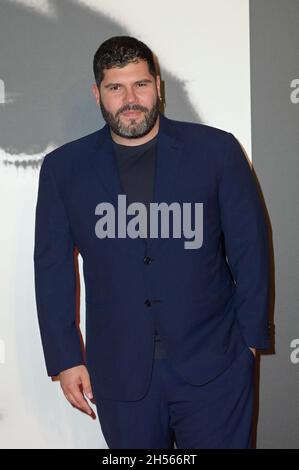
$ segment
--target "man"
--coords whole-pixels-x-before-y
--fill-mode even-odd
[[[121,36],[108,39],[99,48],[94,57],[95,83],[91,89],[107,123],[102,129],[63,146],[46,155],[41,168],[36,216],[35,249],[34,255],[37,310],[48,375],[59,375],[62,390],[70,403],[82,411],[93,415],[87,398],[95,400],[103,434],[110,448],[170,448],[175,440],[178,448],[251,448],[254,356],[257,348],[269,348],[267,313],[269,293],[269,267],[267,231],[261,204],[251,170],[239,144],[233,134],[207,125],[170,120],[160,113],[161,88],[152,53],[146,45],[132,37]],[[76,320],[76,279],[73,256],[76,248],[83,257],[86,298],[86,358],[82,351]]]

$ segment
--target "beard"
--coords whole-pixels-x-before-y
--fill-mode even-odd
[[[131,105],[126,105],[119,109],[115,115],[108,111],[100,100],[100,105],[103,117],[106,122],[115,134],[122,137],[129,138],[134,138],[143,137],[151,131],[155,124],[158,117],[159,111],[159,99],[157,95],[156,101],[150,109],[143,106],[135,104]],[[144,118],[139,122],[134,118],[129,118],[130,124],[124,124],[121,120],[120,113],[128,111],[133,111],[131,110],[140,111],[144,113]]]

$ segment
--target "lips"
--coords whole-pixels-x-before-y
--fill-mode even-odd
[[[142,112],[140,111],[126,111],[122,113],[124,116],[133,117],[137,116]]]

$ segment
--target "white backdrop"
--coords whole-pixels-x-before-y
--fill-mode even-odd
[[[38,169],[27,161],[36,161],[52,148],[61,143],[52,134],[39,152],[16,149],[12,140],[10,148],[1,145],[6,135],[2,134],[0,139],[0,212],[1,222],[0,241],[2,248],[0,278],[0,448],[106,448],[106,443],[101,434],[99,422],[95,421],[71,407],[63,395],[58,382],[53,382],[47,377],[38,327],[34,291],[33,256],[34,216],[37,192]],[[157,55],[163,70],[180,82],[188,101],[199,121],[233,132],[251,157],[249,16],[248,0],[191,0],[185,3],[180,0],[153,0],[145,5],[136,0],[71,0],[64,2],[70,15],[74,11],[90,15],[101,22],[106,17],[127,34],[135,36],[148,44]],[[4,0],[1,7],[11,14],[11,7],[16,7],[12,14],[27,17],[37,23],[41,21],[54,31],[66,21],[63,13],[56,9],[59,2],[42,0]],[[8,118],[10,105],[21,103],[24,97],[18,88],[11,89],[5,79],[10,71],[0,68],[0,76],[3,92],[0,101],[0,110],[4,119]],[[66,58],[70,72],[65,71],[60,76],[61,83],[68,83],[76,74],[76,55]],[[167,102],[165,115],[184,121],[180,107]],[[70,27],[70,33],[84,41],[89,32],[85,25],[80,32],[80,22]],[[92,82],[92,57],[89,50],[90,61],[87,81],[89,105],[94,107],[90,90]],[[104,39],[109,38],[109,27],[105,32],[105,37],[92,35],[93,53]],[[10,44],[11,58],[0,62],[8,65],[18,58],[17,44]],[[81,281],[81,326],[84,334],[84,287]],[[73,101],[66,101],[60,103],[63,111],[69,107],[71,116]],[[78,127],[77,138],[87,133],[85,123]],[[46,67],[47,57],[39,54],[39,68]],[[41,31],[40,43],[31,45],[42,52],[44,39]],[[14,132],[16,140],[22,132],[22,122]],[[102,126],[97,121],[90,125],[90,132]],[[32,127],[33,150],[35,121],[33,117]],[[15,24],[6,22],[7,33]],[[64,122],[62,113],[62,126],[66,128],[71,124]],[[36,104],[40,98],[38,93],[34,98]],[[44,83],[39,83],[42,95]],[[82,109],[82,121],[87,118]],[[65,132],[65,141],[69,140],[69,134]],[[115,35],[115,29],[110,35]]]

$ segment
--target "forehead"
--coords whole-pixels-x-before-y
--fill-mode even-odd
[[[114,81],[112,82],[132,81],[137,80],[140,78],[153,78],[149,71],[148,64],[146,61],[142,60],[135,63],[129,63],[121,68],[115,67],[108,69],[104,69],[104,77],[103,82]]]

